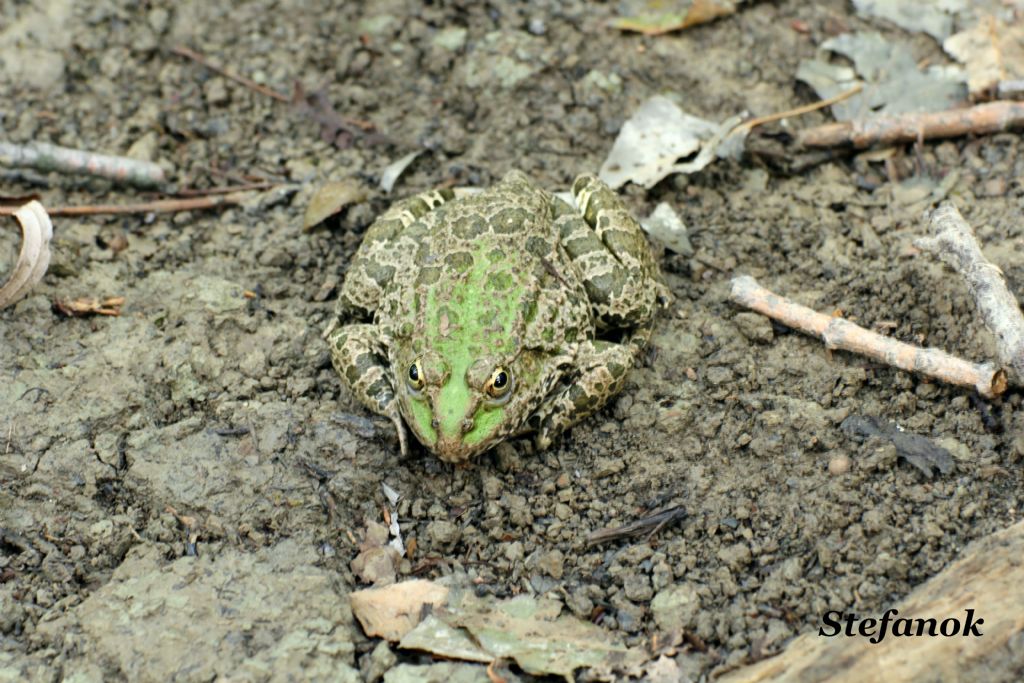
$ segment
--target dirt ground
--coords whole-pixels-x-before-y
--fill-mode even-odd
[[[856,17],[847,2],[766,1],[704,27],[650,39],[606,28],[616,6],[581,2],[221,2],[145,3],[0,0],[0,138],[16,142],[41,141],[161,161],[182,188],[267,180],[301,186],[223,211],[55,220],[54,266],[33,295],[0,315],[0,680],[283,680],[287,668],[327,680],[419,680],[453,673],[409,668],[430,658],[381,646],[354,623],[346,594],[361,585],[350,568],[365,521],[382,519],[382,482],[402,493],[398,517],[416,552],[400,566],[400,577],[462,575],[483,595],[545,594],[639,647],[672,641],[680,669],[695,681],[778,652],[793,635],[815,629],[828,609],[876,615],[948,564],[966,544],[1021,517],[1024,413],[1016,390],[995,403],[843,353],[828,353],[819,341],[789,332],[727,302],[729,277],[744,273],[821,311],[836,311],[905,341],[935,346],[976,361],[995,357],[960,279],[911,246],[924,229],[920,187],[959,173],[950,193],[1016,291],[1024,275],[1021,140],[1008,133],[901,149],[885,164],[849,154],[790,176],[759,159],[717,163],[696,176],[670,178],[649,191],[630,185],[622,193],[638,217],[668,201],[689,225],[694,255],[663,254],[662,266],[675,297],[643,367],[634,370],[621,397],[540,454],[525,440],[503,444],[469,469],[452,469],[419,449],[403,461],[391,425],[360,408],[334,375],[321,334],[339,281],[365,227],[392,199],[379,191],[314,232],[302,232],[302,215],[315,185],[354,176],[373,188],[388,163],[417,148],[426,150],[395,186],[399,197],[446,183],[485,186],[518,167],[552,190],[565,190],[576,173],[597,171],[624,119],[652,94],[670,93],[692,114],[718,120],[744,110],[760,116],[814,100],[794,79],[798,62],[839,31],[874,27],[912,45],[920,60],[944,61],[936,42]],[[943,445],[956,461],[953,472],[928,479],[880,441],[857,441],[839,428],[850,415],[881,417]],[[280,92],[322,93],[341,115],[374,124],[379,137],[355,127],[326,139],[316,119],[168,51],[185,45]],[[47,206],[137,201],[141,194],[100,180],[2,170],[0,195],[41,194]],[[686,517],[650,538],[587,547],[586,535],[672,505],[683,506]],[[66,319],[53,312],[52,299],[117,295],[126,299],[122,316]],[[992,681],[1024,667],[1020,649],[986,663]],[[2,251],[14,251],[18,234],[12,221],[0,234]],[[789,130],[830,120],[820,112],[787,123]],[[829,462],[845,457],[850,471],[830,475]],[[461,671],[462,680],[488,680],[480,667]]]

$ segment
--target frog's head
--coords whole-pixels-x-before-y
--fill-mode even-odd
[[[532,342],[529,332],[537,315],[537,293],[530,287],[537,274],[518,272],[508,258],[492,247],[473,254],[464,254],[458,260],[458,276],[442,278],[418,288],[411,303],[413,321],[398,332],[392,364],[395,388],[403,416],[421,443],[447,462],[464,463],[506,438],[528,430],[527,421],[536,410],[549,390],[544,385],[558,379],[550,367],[557,355]]]
[[[528,363],[520,363],[517,359],[505,360],[495,355],[482,355],[474,358],[464,352],[448,356],[441,350],[429,350],[416,357],[403,368],[402,387],[398,390],[406,420],[420,441],[445,462],[463,463],[491,447],[524,425],[529,402],[523,387],[529,384]]]

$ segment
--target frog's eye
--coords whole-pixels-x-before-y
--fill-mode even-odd
[[[424,385],[423,371],[419,360],[415,360],[410,366],[408,371],[407,380],[409,388],[416,392],[421,391]]]
[[[492,399],[500,399],[508,395],[513,385],[511,373],[505,367],[497,366],[492,373],[484,386],[485,391]]]

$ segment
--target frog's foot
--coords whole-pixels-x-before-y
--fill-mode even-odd
[[[606,328],[629,328],[642,324],[653,317],[659,300],[668,297],[668,290],[660,281],[650,246],[639,225],[633,218],[620,199],[607,185],[592,175],[580,175],[571,187],[579,212],[566,211],[557,217],[560,239],[570,257],[581,272],[584,284],[599,323]]]
[[[598,340],[582,344],[577,355],[578,374],[558,390],[529,421],[536,426],[535,444],[539,450],[546,449],[557,435],[572,425],[603,407],[611,397],[620,390],[625,378],[632,366],[639,348],[636,343],[629,342],[621,344]]]
[[[332,363],[336,371],[345,381],[357,399],[373,412],[389,418],[396,426],[402,456],[406,456],[408,451],[406,430],[399,412],[394,390],[390,378],[385,347],[380,338],[380,331],[376,326],[368,324],[352,324],[337,327],[327,333],[326,338],[330,346]]]

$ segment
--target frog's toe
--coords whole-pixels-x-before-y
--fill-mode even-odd
[[[407,431],[404,422],[396,410],[393,413],[388,415],[395,426],[399,441],[400,449],[400,453],[403,458],[408,456],[408,444]]]

